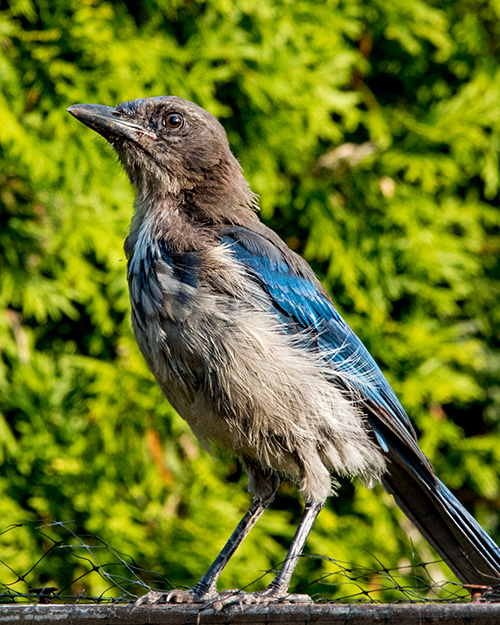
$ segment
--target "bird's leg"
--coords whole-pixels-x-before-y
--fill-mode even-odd
[[[196,593],[204,596],[208,596],[216,591],[216,583],[222,571],[240,544],[250,531],[262,514],[270,504],[274,498],[274,493],[271,497],[263,501],[256,499],[252,502],[251,506],[230,537],[221,551],[205,574],[193,589]]]
[[[235,529],[223,548],[201,580],[191,590],[174,590],[167,592],[151,591],[136,601],[136,605],[148,603],[164,603],[203,602],[216,596],[216,583],[222,571],[236,550],[274,498],[274,492],[265,499],[254,499],[250,507]]]
[[[304,514],[293,539],[283,565],[273,581],[268,586],[265,590],[252,593],[246,593],[242,592],[223,598],[221,593],[220,597],[223,604],[240,603],[238,604],[261,603],[272,600],[284,599],[297,602],[312,601],[308,595],[291,595],[287,593],[291,578],[308,536],[315,521],[325,502],[324,502],[306,504]]]
[[[287,595],[289,585],[294,571],[304,547],[305,543],[315,521],[325,502],[306,504],[304,514],[293,539],[283,565],[273,581],[268,586],[265,590],[255,594],[265,598],[276,599],[281,598]]]

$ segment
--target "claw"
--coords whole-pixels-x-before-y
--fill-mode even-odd
[[[134,605],[138,606],[150,604],[159,604],[167,602],[163,599],[167,596],[167,593],[158,591],[150,591],[138,599],[136,601]]]
[[[216,597],[216,595],[208,592],[204,593],[197,591],[196,587],[191,589],[176,589],[169,591],[151,591],[141,597],[135,602],[135,606],[145,605],[160,604],[206,603],[206,601]]]
[[[202,601],[191,589],[189,590],[176,589],[171,591],[151,591],[141,597],[135,602],[135,606],[160,604],[175,603],[192,603]]]
[[[188,603],[201,602],[202,600],[197,593],[194,592],[193,589],[185,590],[179,589],[175,589],[165,594],[166,599],[164,603],[177,603],[175,604]]]

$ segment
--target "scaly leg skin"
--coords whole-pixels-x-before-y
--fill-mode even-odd
[[[218,596],[216,585],[219,576],[233,554],[274,498],[274,492],[264,500],[255,499],[227,542],[202,579],[191,589],[186,590],[176,589],[168,592],[150,591],[135,602],[136,606],[147,604],[176,603],[205,603],[212,600],[217,600]],[[227,591],[233,595],[240,591]]]
[[[278,574],[265,590],[252,593],[248,593],[241,591],[227,591],[227,593],[219,593],[214,601],[218,604],[227,605],[236,604],[267,603],[273,601],[308,602],[312,601],[308,595],[288,594],[288,589],[293,572],[304,547],[305,542],[316,519],[324,504],[320,502],[306,505],[304,514],[291,544],[284,563]]]

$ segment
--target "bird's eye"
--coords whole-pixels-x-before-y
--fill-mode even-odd
[[[182,127],[184,123],[184,119],[183,116],[177,113],[170,113],[165,116],[164,120],[164,124],[168,127],[174,129],[178,129]]]

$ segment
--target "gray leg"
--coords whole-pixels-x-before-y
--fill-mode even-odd
[[[174,590],[167,592],[151,591],[136,601],[136,606],[148,603],[166,603],[201,602],[216,596],[216,582],[222,571],[236,550],[274,498],[274,493],[263,500],[254,499],[250,507],[206,573],[196,585],[191,590]]]
[[[311,602],[311,598],[306,595],[293,595],[288,594],[288,589],[292,575],[302,551],[309,533],[316,519],[325,502],[306,504],[303,517],[298,527],[286,557],[284,564],[275,578],[264,591],[259,591],[251,593],[239,592],[222,593],[218,596],[217,603],[213,603],[216,609],[224,605],[235,604],[263,603],[274,600],[284,599],[294,602]]]
[[[284,564],[275,578],[264,591],[255,594],[272,599],[284,597],[287,593],[291,578],[308,536],[315,521],[325,502],[318,503],[306,504],[303,517],[299,525],[286,557]]]
[[[204,597],[214,593],[216,589],[216,583],[222,571],[236,550],[274,498],[274,494],[264,501],[255,499],[247,512],[237,526],[221,551],[205,574],[192,590],[195,594]]]

